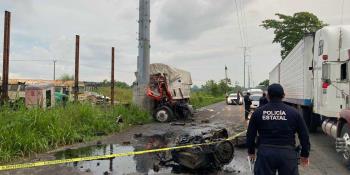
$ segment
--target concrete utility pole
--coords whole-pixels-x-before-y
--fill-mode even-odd
[[[111,63],[111,105],[114,105],[114,90],[115,84],[114,73],[115,57],[115,49],[116,48],[112,47],[112,52],[111,56],[112,54]]]
[[[150,75],[149,71],[150,57],[150,0],[139,0],[139,36],[138,55],[137,60],[136,85],[134,89],[134,96],[133,100],[135,104],[145,109],[149,109],[150,105],[150,102],[146,95],[145,90],[149,82]]]
[[[80,36],[78,35],[76,35],[75,48],[75,76],[74,81],[75,79],[74,86],[74,101],[77,102],[78,102],[79,83],[79,54],[80,40]]]
[[[2,84],[2,94],[1,99],[2,103],[4,103],[8,101],[8,86],[9,68],[9,60],[10,42],[10,22],[11,14],[9,11],[5,11],[4,24],[4,35],[3,54],[3,65]]]

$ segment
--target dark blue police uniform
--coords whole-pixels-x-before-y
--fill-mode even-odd
[[[280,175],[298,175],[298,166],[297,153],[295,149],[295,133],[297,133],[302,147],[301,152],[301,157],[308,157],[309,155],[310,146],[309,137],[305,122],[299,113],[293,108],[285,104],[280,100],[271,100],[269,103],[259,108],[253,113],[248,127],[247,138],[248,154],[255,154],[255,148],[258,148],[258,152],[254,170],[255,175],[275,175],[277,170]],[[258,132],[258,141],[256,145],[255,139]]]
[[[264,96],[262,96],[259,100],[259,107],[263,106],[268,103],[268,101],[266,97]]]

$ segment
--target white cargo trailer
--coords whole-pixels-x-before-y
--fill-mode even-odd
[[[307,35],[300,41],[284,60],[275,67],[269,74],[270,83],[279,83],[285,88],[285,102],[294,106],[302,113],[307,125],[311,131],[315,131],[318,126],[322,126],[323,131],[336,139],[336,147],[337,151],[342,153],[345,162],[350,166],[350,26],[328,26],[317,31],[316,33]]]

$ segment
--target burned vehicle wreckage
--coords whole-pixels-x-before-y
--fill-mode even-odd
[[[170,158],[166,158],[160,154],[159,156],[159,166],[171,167],[185,171],[194,171],[219,170],[225,165],[229,164],[232,160],[234,156],[234,147],[233,143],[227,140],[228,136],[227,130],[223,128],[210,129],[211,130],[194,134],[187,134],[181,135],[177,138],[175,142],[176,146],[195,145],[192,147],[172,150]]]

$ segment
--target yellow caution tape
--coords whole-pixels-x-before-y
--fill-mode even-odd
[[[210,143],[195,144],[185,145],[172,147],[155,149],[140,151],[130,152],[111,154],[107,155],[93,156],[79,158],[75,158],[58,160],[40,161],[42,162],[24,163],[20,164],[6,165],[0,166],[0,171],[6,170],[10,170],[28,168],[43,166],[60,164],[67,163],[83,161],[87,161],[105,159],[120,157],[124,157],[128,156],[145,154],[147,153],[151,153],[167,151],[179,149],[189,148],[198,147],[196,146],[210,145],[219,142],[208,142]],[[247,131],[243,131],[225,140],[227,141],[232,140],[236,138],[242,134]],[[221,142],[223,141],[218,141]]]

